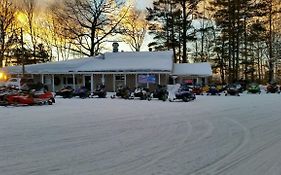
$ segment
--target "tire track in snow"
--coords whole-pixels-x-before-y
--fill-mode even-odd
[[[184,138],[176,144],[172,148],[162,152],[164,153],[162,154],[156,158],[153,159],[149,161],[142,165],[125,172],[123,173],[130,175],[140,171],[154,165],[158,162],[165,158],[169,157],[171,155],[175,152],[180,150],[184,147],[185,147],[187,143],[189,144],[193,144],[211,135],[214,129],[214,128],[213,124],[209,121],[203,120],[199,120],[202,121],[203,121],[207,127],[207,131],[202,135],[195,140],[190,141],[189,143],[188,138],[189,136],[190,138],[192,131],[192,125],[189,121],[188,124],[190,129],[189,129],[188,133],[185,138]]]
[[[112,155],[113,159],[117,156],[117,157],[123,153],[133,152],[137,150],[140,151],[139,149],[145,147],[141,152],[145,151],[145,153],[152,148],[157,150],[150,152],[149,152],[143,156],[138,154],[135,158],[128,160],[129,159],[124,159],[117,163],[109,166],[104,167],[102,171],[104,175],[105,174],[109,172],[121,172],[125,172],[133,170],[135,172],[138,168],[142,166],[142,162],[145,162],[145,164],[154,160],[154,159],[147,161],[147,159],[155,157],[155,155],[160,154],[160,155],[165,154],[170,149],[170,145],[168,148],[164,147],[161,147],[162,141],[166,142],[167,138],[171,138],[175,132],[175,131],[178,127],[178,126],[183,124],[183,121],[180,122],[172,123],[169,125],[163,124],[154,128],[155,132],[152,131],[153,134],[148,136],[144,135],[133,142],[125,145],[121,145],[116,148],[116,147],[112,148],[112,149],[107,151],[107,155]],[[186,122],[185,127],[187,126],[187,132],[186,137],[188,137],[192,131],[192,127],[189,121],[184,121]],[[158,142],[160,139],[160,142],[158,143],[154,141],[154,138],[157,138]],[[147,128],[143,128],[144,131]],[[165,147],[168,144],[164,144]],[[102,154],[97,155],[102,156],[103,152]],[[145,146],[140,146],[140,145],[144,145]],[[100,158],[99,161],[101,160]]]
[[[207,175],[216,175],[219,173],[216,171],[217,167],[223,166],[225,162],[239,152],[242,148],[246,146],[249,141],[250,137],[250,133],[249,130],[240,123],[232,119],[228,118],[223,118],[233,123],[241,128],[244,134],[243,135],[243,139],[240,141],[239,146],[234,149],[227,154],[222,157],[218,160],[216,160],[205,166],[190,173],[188,174],[193,175],[206,175],[207,172]]]
[[[222,174],[226,171],[230,169],[235,167],[243,161],[247,160],[261,152],[265,151],[267,148],[271,147],[280,142],[281,142],[281,138],[280,136],[277,140],[273,140],[269,142],[268,142],[248,153],[241,155],[236,158],[235,158],[230,162],[226,164],[221,167],[218,168],[215,172],[216,175]]]

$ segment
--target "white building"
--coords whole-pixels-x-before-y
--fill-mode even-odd
[[[99,56],[64,61],[38,64],[28,65],[25,66],[25,75],[32,77],[35,81],[39,81],[49,86],[49,88],[55,91],[65,86],[71,86],[74,88],[84,85],[93,91],[98,84],[105,84],[108,91],[115,91],[119,85],[127,86],[131,88],[139,86],[145,86],[154,89],[157,84],[180,83],[192,80],[191,81],[199,83],[206,83],[207,77],[212,76],[211,67],[209,63],[183,64],[173,64],[173,51],[162,51],[160,52],[109,52]],[[22,66],[12,66],[3,68],[0,70],[12,76],[21,76],[22,72]]]

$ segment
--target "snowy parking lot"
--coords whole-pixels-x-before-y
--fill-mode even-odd
[[[244,94],[239,97],[233,96],[198,96],[194,102],[164,102],[156,100],[149,101],[114,99],[100,99],[96,98],[90,99],[67,99],[57,98],[57,103],[53,105],[21,107],[0,107],[0,175],[7,175],[220,175],[281,175],[281,94],[264,94],[258,95]]]

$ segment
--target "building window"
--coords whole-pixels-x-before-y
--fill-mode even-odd
[[[123,75],[115,75],[115,80],[118,81],[124,81],[125,80],[125,76]]]
[[[70,85],[73,84],[73,78],[71,77],[64,77],[63,79],[63,83],[66,85]],[[75,78],[75,84],[77,84],[77,78]]]

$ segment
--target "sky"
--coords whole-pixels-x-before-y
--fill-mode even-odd
[[[134,1],[136,5],[135,7],[141,9],[146,9],[146,7],[151,7],[152,5],[153,0],[132,0],[130,1]],[[63,0],[34,0],[37,1],[37,5],[44,8],[46,6],[51,3],[56,3]],[[147,44],[151,42],[151,37],[149,37],[148,34],[145,38],[143,45],[141,49],[141,51],[147,51],[148,49]],[[120,52],[121,50],[126,51],[131,51],[131,48],[126,44],[122,42],[120,42],[119,45],[120,45],[119,48]],[[109,43],[109,49],[111,49],[111,44],[113,43]],[[13,0],[15,1],[22,2],[22,0]],[[124,1],[129,1],[127,0],[126,0]]]
[[[146,7],[151,6],[153,0],[136,0],[136,7],[143,9]]]
[[[145,9],[146,7],[151,6],[151,5],[153,1],[154,0],[134,0],[136,4],[136,7],[141,9]],[[41,3],[39,4],[44,4],[45,6],[45,3],[52,2],[56,2],[61,0],[37,0],[37,2]],[[124,0],[126,1],[128,0]]]

